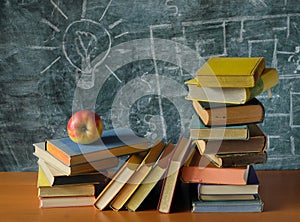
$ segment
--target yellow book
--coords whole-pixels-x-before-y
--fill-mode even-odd
[[[120,210],[133,194],[146,177],[149,173],[163,150],[165,146],[165,143],[161,142],[160,142],[153,146],[144,159],[137,170],[128,181],[125,185],[116,196],[113,200],[110,205],[111,208],[116,211]]]
[[[176,147],[171,143],[169,143],[164,150],[163,153],[159,159],[158,163],[155,166],[143,181],[143,182],[137,189],[127,202],[125,206],[130,211],[136,211],[144,201],[146,198],[162,178],[165,173],[167,169],[168,164],[172,156],[172,152],[174,151],[174,147]]]
[[[196,72],[196,77],[202,87],[230,87],[237,88],[235,87],[243,88],[247,88],[254,87],[255,83],[260,76],[263,71],[265,67],[265,59],[262,57],[212,57]]]
[[[232,104],[243,104],[264,92],[272,88],[278,83],[279,75],[275,68],[265,68],[259,79],[256,82],[254,87],[250,88],[224,88],[204,87],[200,86],[197,78],[194,78],[184,83],[188,85],[189,93],[186,99],[191,100],[195,100],[205,102],[210,102]]]
[[[109,204],[131,177],[138,168],[144,157],[143,155],[142,157],[143,152],[142,154],[135,154],[131,155],[116,173],[111,180],[102,191],[97,198],[94,203],[95,207],[99,209],[100,210],[104,210],[105,207],[109,205]]]
[[[41,167],[39,165],[38,174],[38,178],[37,182],[38,190],[38,197],[60,197],[81,196],[93,196],[95,192],[95,189],[93,184],[75,185],[73,185],[51,186],[51,185],[47,179]]]

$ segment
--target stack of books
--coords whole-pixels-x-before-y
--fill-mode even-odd
[[[75,143],[69,138],[52,139],[42,142],[34,144],[34,154],[38,159],[38,179],[37,183],[38,189],[38,196],[40,200],[40,208],[61,207],[86,206],[93,206],[97,196],[107,184],[114,169],[119,166],[120,159],[125,156],[147,152],[149,148],[148,140],[135,134],[131,130],[123,129],[117,129],[104,131],[100,139],[96,142],[91,144],[85,145]]]
[[[258,126],[264,119],[264,107],[256,97],[262,93],[269,90],[278,83],[278,73],[275,68],[265,68],[265,61],[263,57],[247,58],[225,58],[210,58],[197,72],[196,77],[186,82],[190,91],[187,100],[192,100],[195,113],[192,119],[190,130],[190,136],[198,149],[182,169],[182,178],[185,182],[198,183],[197,198],[193,203],[192,212],[258,212],[263,210],[263,203],[258,194],[258,182],[253,165],[265,163],[267,159],[267,137]]]

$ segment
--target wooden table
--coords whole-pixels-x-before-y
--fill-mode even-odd
[[[20,221],[24,222],[47,221],[55,222],[62,221],[84,221],[89,222],[93,221],[130,222],[138,221],[147,222],[165,222],[178,221],[182,222],[199,221],[220,221],[218,222],[235,221],[251,222],[258,221],[270,222],[281,221],[300,221],[300,171],[257,171],[261,183],[260,194],[262,199],[265,203],[264,212],[260,213],[197,213],[183,212],[168,214],[162,214],[155,211],[151,211],[129,212],[125,211],[115,212],[108,210],[104,211],[100,211],[93,207],[54,208],[50,209],[40,209],[36,185],[37,177],[37,173],[31,172],[0,172],[0,222]]]

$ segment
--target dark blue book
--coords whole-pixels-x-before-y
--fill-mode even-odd
[[[148,142],[146,138],[137,135],[129,129],[116,129],[104,131],[99,140],[91,144],[78,144],[72,141],[69,137],[65,138],[49,140],[46,141],[46,148],[48,152],[65,164],[69,166],[79,164],[101,160],[109,158],[122,156],[145,151],[149,149]]]
[[[200,201],[202,200],[194,201],[192,203],[192,212],[198,213],[203,212],[262,212],[264,204],[262,200],[260,199],[259,195],[255,195],[255,198],[252,200],[240,200],[220,201]]]

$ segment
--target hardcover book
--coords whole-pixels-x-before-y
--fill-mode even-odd
[[[246,185],[232,185],[212,184],[198,184],[198,195],[246,195],[244,194],[251,195],[258,194],[259,185],[259,181],[253,166],[250,166],[249,169],[248,177]]]
[[[174,153],[170,161],[167,172],[163,181],[162,188],[158,205],[158,211],[162,213],[169,213],[171,209],[173,198],[175,194],[175,190],[180,170],[191,148],[191,141],[188,139],[182,136],[177,144],[175,148]]]
[[[138,168],[143,159],[145,154],[141,153],[142,154],[133,154],[126,160],[122,166],[116,173],[111,180],[105,187],[99,195],[94,203],[95,207],[101,210],[104,210],[127,182],[134,173]]]
[[[40,166],[45,175],[50,185],[50,186],[74,184],[96,184],[103,183],[107,180],[105,175],[98,172],[83,174],[66,176],[66,175],[61,173],[61,172],[45,162],[39,158],[38,162],[39,168]]]
[[[40,208],[68,207],[72,207],[93,206],[93,205],[95,198],[94,196],[78,196],[74,197],[41,197],[40,200]]]
[[[201,154],[215,154],[219,155],[228,154],[242,153],[259,152],[264,152],[267,148],[267,137],[256,124],[250,124],[248,125],[249,129],[249,139],[247,140],[195,140],[195,142]]]
[[[242,88],[237,85],[238,88],[215,88],[200,86],[198,80],[195,78],[188,81],[186,83],[189,89],[189,93],[187,97],[188,100],[193,100],[205,102],[211,102],[233,104],[243,104],[275,86],[278,83],[279,75],[276,69],[272,68],[265,68],[261,76],[256,82],[254,87],[250,88]]]
[[[199,116],[195,114],[192,118],[190,126],[190,136],[192,139],[199,140],[247,140],[249,137],[249,132],[248,125],[243,125],[225,126],[221,126],[211,127],[205,126]]]
[[[222,167],[226,168],[247,166],[253,164],[262,164],[266,162],[267,160],[267,154],[264,150],[263,152],[253,152],[245,153],[225,154],[205,154],[203,155],[207,158],[218,167]]]
[[[263,121],[264,117],[264,108],[260,101],[255,98],[245,104],[241,105],[233,105],[225,104],[227,105],[216,103],[210,103],[194,101],[192,102],[194,109],[203,122],[205,126],[213,126],[236,125],[243,125],[253,123],[258,123]]]
[[[54,139],[46,141],[46,150],[58,159],[68,166],[78,164],[89,162],[98,161],[104,159],[126,155],[140,152],[144,151],[148,149],[148,142],[145,138],[138,136],[128,129],[116,129],[114,130],[104,131],[100,139],[94,143],[90,144],[78,144],[74,142],[69,138]]]
[[[95,189],[93,184],[72,185],[52,186],[51,185],[47,179],[41,167],[39,167],[38,172],[38,179],[37,183],[38,189],[38,197],[48,197],[69,196],[93,196],[95,193]]]
[[[195,149],[192,156],[186,163],[183,167],[181,171],[181,178],[183,182],[188,183],[214,184],[240,185],[246,185],[247,183],[249,170],[249,166],[238,167],[234,168],[220,168],[214,165],[210,160],[203,156],[201,156],[199,152]]]
[[[262,212],[264,204],[259,195],[255,195],[255,198],[252,200],[239,200],[233,201],[235,200],[229,201],[204,201],[200,200],[196,201],[193,201],[192,206],[192,212],[244,212]]]
[[[144,180],[143,182],[137,189],[126,204],[126,208],[130,211],[136,211],[141,205],[145,200],[148,195],[154,190],[155,186],[159,185],[159,181],[163,178],[167,169],[168,164],[172,156],[174,149],[175,146],[171,143],[169,143],[163,152],[163,153],[157,163]]]
[[[111,168],[118,166],[119,161],[117,157],[114,157],[97,161],[80,164],[79,164],[68,166],[53,156],[48,152],[46,151],[45,146],[45,142],[42,142],[33,144],[34,146],[35,150],[33,154],[37,157],[45,162],[49,165],[50,165],[63,175],[67,176],[81,174],[97,172],[102,171],[106,169]]]
[[[116,211],[120,210],[132,195],[143,181],[145,178],[149,173],[163,150],[165,146],[165,143],[161,142],[159,142],[152,147],[136,171],[120,191],[115,197],[110,204],[111,208]]]
[[[265,67],[265,59],[262,57],[252,57],[247,58],[237,57],[213,57],[206,61],[203,65],[196,73],[196,77],[199,82],[202,86],[211,87],[243,87],[247,88],[254,87],[255,83],[260,76],[263,71]]]

